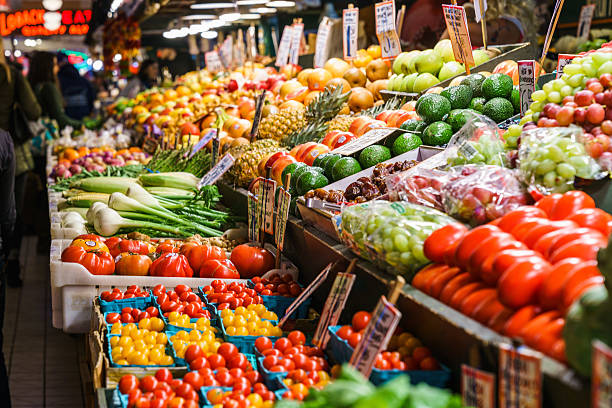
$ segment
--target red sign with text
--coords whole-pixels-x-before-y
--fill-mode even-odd
[[[27,37],[36,36],[69,35],[85,35],[89,30],[89,23],[92,17],[91,10],[61,10],[61,24],[59,28],[55,30],[49,30],[44,27],[44,15],[47,11],[43,9],[30,9],[18,11],[11,13],[0,13],[0,35],[4,37],[14,34],[20,34]]]

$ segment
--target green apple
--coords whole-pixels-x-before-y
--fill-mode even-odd
[[[413,92],[419,93],[439,83],[440,82],[437,77],[430,73],[422,73],[417,76],[414,82],[413,88]]]
[[[438,42],[435,46],[433,50],[442,58],[443,62],[455,61],[451,40],[447,39],[443,39]]]
[[[487,54],[485,50],[477,49],[472,52],[475,65],[476,66],[478,66],[485,62],[486,62],[490,59],[488,54]]]
[[[403,81],[402,89],[406,92],[413,92],[413,89],[415,81],[419,74],[417,73],[411,73],[413,74],[406,75],[404,76]]]
[[[429,73],[436,76],[442,67],[443,63],[442,58],[436,53],[432,49],[421,52],[417,57],[415,63],[415,67],[417,72],[422,73]]]
[[[445,63],[444,63],[438,75],[438,80],[442,81],[455,76],[461,73],[465,72],[465,68],[461,63],[454,61],[450,61]]]
[[[397,78],[397,74],[392,74],[387,83],[387,90],[393,91],[395,90],[394,85]]]
[[[398,74],[405,74],[408,73],[403,71],[407,68],[408,61],[410,58],[410,53],[408,52],[401,52],[396,58],[393,63],[392,68],[393,73]]]
[[[417,50],[415,51],[410,52],[413,53],[411,57],[408,61],[408,73],[415,73],[417,72],[415,64],[416,64],[416,60],[421,53],[421,51]]]

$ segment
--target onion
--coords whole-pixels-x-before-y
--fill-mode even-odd
[[[78,164],[72,164],[69,169],[72,174],[80,174],[82,171],[82,167]]]

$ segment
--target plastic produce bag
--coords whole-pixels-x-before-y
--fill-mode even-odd
[[[360,256],[371,261],[392,274],[401,274],[408,277],[430,261],[423,255],[423,242],[432,232],[449,223],[456,221],[447,215],[433,209],[405,202],[374,201],[347,207],[342,213],[341,217],[340,236],[344,243]]]
[[[435,169],[424,168],[417,166],[407,171],[389,176],[386,180],[389,197],[390,201],[404,201],[429,207],[442,211],[444,210],[442,198],[442,190],[445,184],[453,177],[458,177],[458,175]]]
[[[504,166],[507,164],[506,155],[504,149],[504,141],[499,132],[498,125],[486,116],[474,113],[471,116],[460,130],[453,135],[446,149],[443,153],[446,157],[449,166],[454,166],[468,164],[486,164]]]
[[[581,142],[582,128],[575,126],[568,127],[542,128],[529,129],[521,134],[521,141],[518,154],[519,160],[519,172],[521,180],[531,188],[542,194],[561,193],[571,190],[576,176],[588,180],[603,178],[605,173],[596,161],[587,154],[584,146]]]
[[[529,204],[531,199],[523,185],[519,180],[516,171],[494,165],[468,165],[451,168],[448,173],[461,175],[463,177],[455,177],[444,185],[442,192],[442,199],[445,212],[450,215],[460,220],[468,222],[472,225],[479,225],[496,219],[521,206]]]

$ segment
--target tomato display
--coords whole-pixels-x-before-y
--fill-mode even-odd
[[[303,290],[301,286],[296,282],[294,280],[292,274],[285,274],[282,276],[276,273],[267,278],[255,277],[251,279],[254,284],[253,288],[260,296],[274,296],[297,297]]]
[[[122,376],[119,381],[119,390],[122,394],[127,395],[128,403],[128,407],[170,407],[193,408],[199,407],[199,398],[198,391],[200,387],[201,378],[197,372],[188,373],[181,379],[174,379],[171,372],[165,368],[157,370],[154,376],[148,375],[140,379],[131,374],[127,374]]]
[[[117,257],[121,253],[125,252],[135,254],[147,255],[152,251],[151,246],[147,243],[143,241],[138,240],[122,239],[117,237],[113,237],[106,240],[105,242],[108,247],[110,252],[113,257]]]
[[[111,291],[104,291],[100,294],[100,298],[105,301],[110,302],[116,300],[126,299],[138,297],[147,297],[151,295],[150,292],[143,290],[135,285],[130,285],[123,293],[120,288],[115,288]]]
[[[61,257],[62,262],[74,263],[78,263],[82,265],[93,275],[110,275],[114,273],[115,269],[115,264],[113,259],[108,250],[89,250],[82,246],[71,245],[63,250]],[[87,241],[91,243],[96,241]]]
[[[239,279],[241,277],[233,263],[227,259],[218,260],[220,259],[211,259],[203,262],[199,270],[199,276],[204,278],[227,279]]]
[[[118,255],[115,260],[115,272],[120,275],[145,276],[149,274],[149,270],[152,263],[151,258],[146,255],[125,252]]]
[[[211,260],[224,260],[227,258],[224,250],[220,247],[208,245],[200,245],[189,242],[180,247],[180,253],[186,257],[191,267],[194,271],[200,271],[200,277],[202,273],[200,269],[205,262]]]
[[[163,254],[152,263],[150,267],[150,276],[173,277],[193,277],[193,271],[185,257],[177,253],[170,252]]]
[[[164,315],[169,318],[172,316],[174,322],[179,320],[179,315],[183,314],[191,318],[211,318],[210,312],[207,310],[205,302],[190,288],[185,285],[177,285],[174,290],[167,290],[161,283],[154,288],[153,293],[156,297],[157,302]],[[187,324],[183,319],[179,322]],[[177,315],[171,315],[174,311]]]
[[[240,306],[248,307],[249,305],[256,304],[263,304],[263,300],[254,289],[250,289],[244,283],[234,282],[227,284],[224,281],[216,279],[209,285],[202,287],[203,292],[206,296],[209,303],[215,304],[218,310],[228,309],[228,308],[233,310]]]
[[[275,260],[273,255],[266,249],[256,246],[251,246],[244,244],[234,248],[231,254],[230,259],[237,269],[240,274],[240,277],[247,279],[262,275],[270,270],[274,268],[274,264]]]

